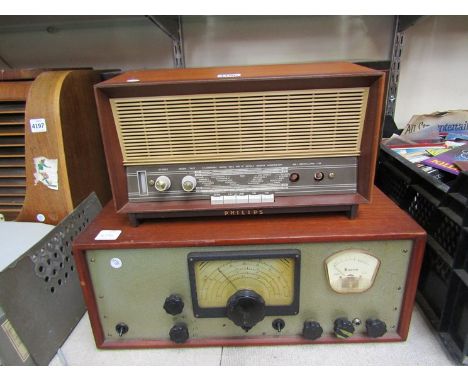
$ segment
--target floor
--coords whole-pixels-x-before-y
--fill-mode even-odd
[[[400,343],[393,343],[317,345],[251,347],[223,347],[184,349],[113,350],[98,350],[95,346],[87,313],[81,320],[50,364],[54,366],[67,365],[150,365],[154,366],[165,365],[253,365],[257,366],[266,365],[389,365],[393,366],[404,365],[418,366],[423,365],[455,365],[443,346],[435,332],[424,317],[417,305],[414,310],[408,340]]]

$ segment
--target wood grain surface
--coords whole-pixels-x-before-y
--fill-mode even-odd
[[[385,73],[350,63],[313,63],[308,64],[274,65],[234,67],[175,69],[128,72],[96,85],[95,91],[107,163],[110,176],[115,208],[121,212],[164,213],[167,217],[173,204],[164,204],[167,202],[143,203],[138,205],[129,203],[126,174],[116,126],[109,101],[112,98],[138,97],[168,95],[225,93],[315,89],[363,87],[369,87],[369,98],[360,147],[360,154],[358,158],[358,181],[356,193],[364,203],[370,200],[374,176],[376,159],[381,129],[384,82]],[[329,195],[328,205],[340,205],[340,197]],[[235,77],[221,78],[217,74],[241,74]],[[183,201],[174,211],[181,208],[191,207]],[[205,211],[216,210],[217,207],[207,206]],[[202,216],[204,212],[198,209],[195,214]],[[291,197],[290,204],[296,203]]]
[[[110,191],[93,93],[93,84],[99,82],[99,73],[88,70],[79,70],[77,71],[56,71],[43,73],[36,78],[31,87],[26,108],[25,122],[27,127],[30,119],[42,118],[46,120],[47,132],[32,133],[30,128],[26,128],[26,163],[27,193],[24,206],[18,218],[19,221],[36,221],[36,214],[44,214],[47,224],[56,224],[66,216],[91,192],[95,191],[103,204],[110,199]],[[42,157],[58,160],[58,190],[50,189],[41,183],[35,184],[33,158]]]
[[[340,214],[275,216],[268,217],[223,219],[216,218],[175,220],[144,223],[138,227],[131,227],[126,218],[116,213],[111,203],[107,205],[94,221],[73,242],[73,251],[97,347],[107,349],[216,346],[273,345],[354,342],[385,342],[402,341],[407,338],[424,250],[426,234],[423,229],[379,190],[375,188],[373,192],[374,196],[372,203],[361,207],[358,219],[350,220]],[[181,345],[175,344],[167,340],[138,340],[121,342],[106,341],[100,322],[94,291],[86,260],[86,251],[90,249],[129,249],[159,247],[239,245],[261,244],[298,243],[381,240],[398,240],[405,239],[414,241],[408,272],[397,334],[375,339],[363,336],[356,336],[344,341],[330,336],[325,336],[316,341],[308,341],[300,336],[284,337],[264,337],[192,339]],[[95,241],[95,237],[102,229],[119,230],[123,231],[116,241]]]
[[[378,71],[355,64],[344,62],[324,62],[320,63],[287,64],[275,65],[237,66],[170,69],[139,71],[129,71],[113,78],[98,85],[100,87],[111,85],[121,85],[131,81],[137,80],[142,84],[163,82],[184,81],[203,81],[219,79],[218,75],[234,75],[231,77],[224,77],[225,80],[235,81],[239,79],[250,78],[273,77],[279,77],[290,76],[294,77],[303,76],[309,77],[312,75],[320,77],[325,76],[374,75],[378,74]]]
[[[102,212],[74,242],[75,249],[171,247],[215,245],[259,244],[268,243],[311,242],[362,240],[408,239],[424,235],[424,231],[403,211],[398,208],[380,190],[375,189],[373,203],[361,206],[357,219],[349,219],[340,213],[295,214],[271,216],[230,216],[219,218],[198,218],[146,221],[137,227],[132,227],[126,216],[116,213],[112,204],[106,205]],[[103,229],[122,230],[122,233],[116,241],[94,241],[95,236]]]

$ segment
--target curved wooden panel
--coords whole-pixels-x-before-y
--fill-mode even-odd
[[[76,71],[58,71],[41,73],[31,86],[25,113],[26,173],[26,182],[27,188],[24,206],[18,218],[19,221],[36,221],[38,214],[44,215],[45,223],[56,224],[71,212],[75,206],[94,190],[103,203],[110,198],[110,193],[93,93],[93,85],[100,81],[98,73],[88,70],[78,70]],[[54,176],[40,176],[38,182],[35,177],[36,169],[34,160],[39,163],[41,159],[46,157],[43,168],[49,166],[49,174],[53,169],[51,163],[57,163],[57,181],[55,185]],[[36,132],[32,132],[30,124],[31,119],[45,119],[45,127]]]

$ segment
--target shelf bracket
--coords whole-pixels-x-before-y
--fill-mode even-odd
[[[395,112],[396,99],[397,95],[398,84],[400,71],[400,60],[403,47],[404,39],[404,30],[400,30],[400,16],[395,16],[394,31],[394,35],[391,56],[391,60],[389,74],[387,94],[386,102],[385,115],[393,117]]]
[[[388,116],[394,117],[396,102],[399,78],[401,68],[400,63],[401,56],[404,44],[404,34],[406,30],[426,16],[395,16],[394,33],[393,43],[391,55],[391,62],[390,67],[386,102],[385,115]]]
[[[148,15],[147,18],[172,40],[173,46],[173,60],[175,68],[185,68],[185,59],[184,55],[183,42],[182,23],[181,16],[158,16]]]

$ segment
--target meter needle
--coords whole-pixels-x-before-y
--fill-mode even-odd
[[[217,269],[222,276],[233,286],[236,291],[238,289],[230,279],[218,268],[219,269]]]

